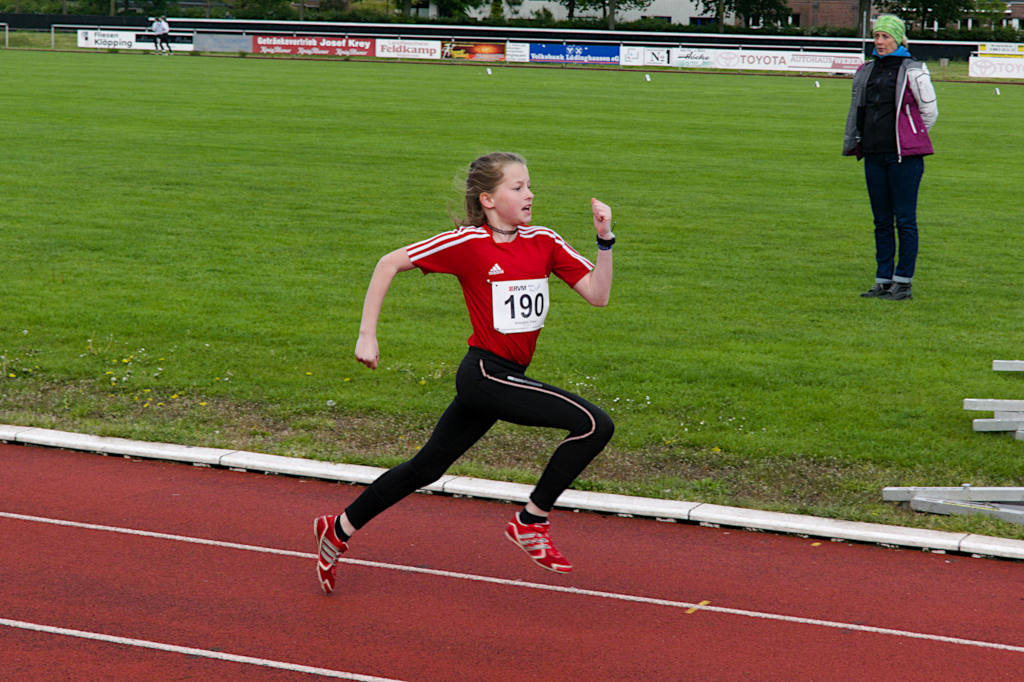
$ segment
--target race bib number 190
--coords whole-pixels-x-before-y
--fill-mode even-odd
[[[544,279],[517,280],[492,282],[492,307],[494,327],[497,331],[506,334],[534,331],[542,329],[548,310],[549,291],[548,280]]]

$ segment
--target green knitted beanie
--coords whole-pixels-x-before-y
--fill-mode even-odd
[[[873,32],[883,32],[888,34],[893,37],[897,44],[906,44],[906,29],[904,21],[895,15],[887,14],[878,17],[873,26]]]

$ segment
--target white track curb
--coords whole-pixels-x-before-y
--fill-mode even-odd
[[[613,494],[568,490],[558,500],[559,508],[767,531],[920,549],[1024,560],[1024,541],[971,534],[929,530],[722,506],[713,504],[653,499]],[[290,475],[367,485],[385,470],[373,467],[333,463],[235,450],[155,443],[29,427],[0,425],[0,441],[141,458],[165,460],[259,472]],[[423,491],[523,503],[532,489],[529,485],[446,475]]]

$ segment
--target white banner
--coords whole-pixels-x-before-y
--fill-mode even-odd
[[[383,58],[441,59],[442,55],[441,40],[409,40],[387,39],[376,39],[376,57]]]
[[[1024,44],[1016,43],[981,43],[978,51],[980,56],[991,56],[1024,57]]]
[[[842,73],[855,73],[865,61],[860,54],[842,53],[824,53],[796,52],[789,54],[789,69],[799,71],[816,71]]]
[[[530,43],[519,43],[507,42],[506,47],[505,58],[507,62],[530,62]]]
[[[642,46],[627,45],[620,48],[620,64],[624,66],[633,66],[637,67],[646,66],[669,66],[669,58],[670,48],[665,48]]]
[[[1005,57],[977,57],[971,56],[969,60],[969,77],[978,78],[1015,78],[1024,79],[1024,59],[1009,59]]]
[[[695,48],[671,48],[670,66],[685,68],[702,68],[736,70],[758,70],[845,73],[854,73],[861,65],[864,59],[858,54],[844,53],[735,50]]]
[[[702,48],[673,48],[670,52],[670,66],[686,68],[720,68],[715,65],[714,53],[725,51]]]
[[[106,49],[145,50],[155,50],[154,35],[143,30],[137,31],[113,30],[85,30],[79,29],[77,33],[77,47],[82,48]],[[193,36],[189,34],[176,34],[172,32],[170,35],[171,51],[194,51]]]
[[[620,52],[620,65],[625,66],[643,66],[644,51],[646,48],[639,46],[622,46]]]
[[[124,31],[82,30],[77,30],[77,47],[82,48],[115,49],[137,49],[135,45],[135,33]],[[152,41],[148,46],[152,49]]]

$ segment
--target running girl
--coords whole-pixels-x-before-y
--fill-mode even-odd
[[[530,224],[534,197],[525,160],[517,154],[498,152],[478,158],[470,166],[466,182],[466,217],[458,228],[386,254],[377,262],[365,299],[355,358],[373,370],[379,365],[377,324],[387,290],[397,273],[419,268],[422,272],[455,274],[461,285],[472,325],[468,351],[456,373],[457,393],[422,449],[411,459],[383,473],[340,515],[323,515],[313,521],[318,551],[317,574],[325,593],[335,590],[337,557],[347,550],[350,537],[378,514],[416,490],[439,479],[450,466],[499,420],[525,425],[568,430],[568,436],[558,445],[524,508],[507,523],[505,535],[543,568],[565,574],[573,566],[550,542],[548,515],[560,495],[606,445],[615,427],[606,412],[574,394],[525,376],[549,308],[548,276],[554,273],[594,306],[608,305],[612,280],[612,209],[596,199],[590,200],[598,248],[596,265],[584,258],[551,229]]]

